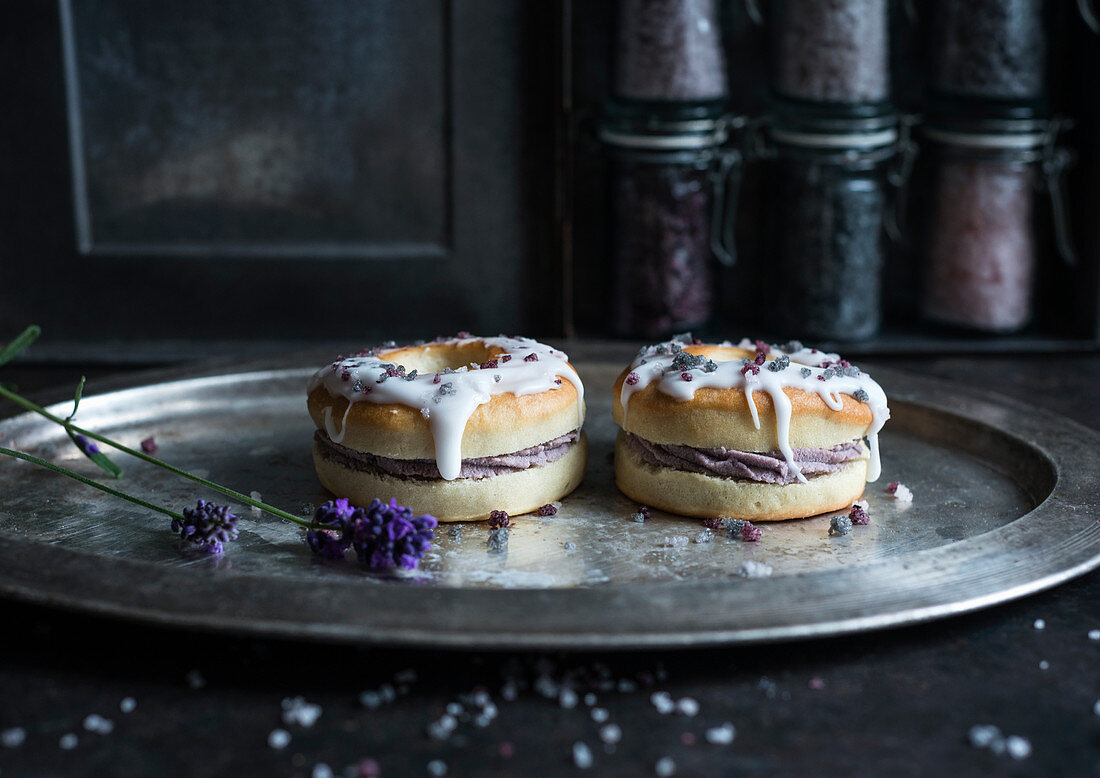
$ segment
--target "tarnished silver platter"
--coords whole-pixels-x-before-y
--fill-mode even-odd
[[[635,506],[614,489],[610,459],[614,435],[608,390],[620,365],[577,362],[587,388],[590,459],[586,481],[553,518],[521,517],[504,553],[489,550],[483,524],[441,525],[433,551],[414,575],[369,574],[353,563],[312,559],[297,528],[242,507],[241,536],[221,559],[180,551],[164,519],[25,463],[0,460],[0,592],[9,597],[157,623],[204,629],[348,642],[465,647],[671,647],[802,638],[913,623],[989,606],[1055,585],[1100,565],[1100,435],[1062,418],[935,380],[884,370],[871,371],[890,395],[893,418],[882,435],[883,478],[866,489],[872,522],[841,537],[828,536],[829,516],[765,526],[762,541],[752,544],[718,535],[710,542],[695,542],[702,523],[657,512],[643,525],[629,519]],[[311,423],[305,411],[304,390],[309,368],[206,374],[119,389],[84,398],[78,422],[133,445],[155,434],[163,459],[297,513],[328,498],[315,481],[310,456]],[[57,427],[28,413],[0,422],[0,439],[7,444],[99,477]],[[179,508],[212,495],[147,464],[118,458],[127,471],[119,486],[136,495]],[[887,481],[905,482],[916,496],[907,508],[884,494]],[[747,561],[771,567],[769,577],[743,577]],[[54,411],[66,416],[71,404],[59,403]]]

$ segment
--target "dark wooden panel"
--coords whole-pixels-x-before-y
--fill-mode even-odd
[[[0,101],[9,111],[0,125],[0,147],[19,151],[0,155],[0,174],[9,185],[0,191],[0,330],[10,331],[37,320],[54,339],[354,339],[424,337],[456,330],[558,333],[558,286],[553,275],[554,119],[557,4],[511,0],[324,2],[313,0],[169,5],[170,12],[134,0],[95,0],[88,41],[109,41],[107,48],[80,50],[83,2],[72,4],[77,59],[82,104],[79,151],[87,163],[83,182],[71,170],[59,6],[44,2],[0,6]],[[90,256],[79,254],[72,191],[86,191]]]
[[[81,250],[99,253],[260,255],[443,256],[449,247],[449,97],[450,73],[446,0],[365,0],[306,0],[291,2],[197,0],[183,5],[146,3],[139,0],[61,0],[78,233]]]

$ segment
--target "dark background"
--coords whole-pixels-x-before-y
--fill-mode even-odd
[[[0,11],[0,102],[8,108],[0,122],[0,259],[0,331],[15,332],[31,320],[43,324],[48,337],[29,356],[38,359],[87,359],[90,347],[105,361],[191,356],[293,340],[313,342],[428,337],[461,329],[549,336],[606,336],[608,282],[603,157],[594,133],[610,80],[615,14],[614,2],[479,0],[214,2],[159,5],[130,0],[7,3]],[[1086,29],[1070,3],[1050,3],[1050,82],[1054,110],[1078,120],[1067,141],[1080,158],[1070,175],[1071,219],[1081,265],[1066,270],[1048,245],[1041,254],[1039,316],[1029,330],[1011,337],[975,338],[920,325],[915,316],[924,167],[918,160],[906,244],[894,248],[886,269],[884,335],[847,351],[1028,350],[1095,348],[1098,338],[1100,203],[1100,40]],[[740,264],[726,273],[715,334],[759,332],[770,261],[764,234],[768,166],[759,163],[748,168],[738,224]],[[739,1],[723,3],[733,111],[757,117],[766,112],[767,31],[752,24]],[[922,112],[928,18],[910,19],[899,2],[893,16],[895,99],[904,112]]]
[[[47,336],[3,375],[29,393],[115,372],[122,364],[150,366],[191,358],[381,338],[428,337],[461,329],[588,337],[605,336],[607,284],[602,154],[594,130],[609,83],[614,3],[553,0],[192,2],[159,4],[129,0],[33,0],[0,6],[0,342],[34,320]],[[454,775],[571,773],[570,748],[579,739],[594,747],[598,775],[648,775],[659,757],[674,756],[681,775],[1100,775],[1097,650],[1087,631],[1100,628],[1100,577],[1094,572],[1055,590],[979,613],[907,629],[777,646],[636,654],[547,656],[358,649],[163,630],[11,602],[0,602],[0,728],[26,727],[24,746],[0,750],[1,775],[308,775],[319,760],[338,772],[365,757],[377,758],[386,776],[424,774],[428,759],[443,758]],[[1099,357],[1064,358],[1066,350],[1096,350],[1100,255],[1100,41],[1084,30],[1068,2],[1052,2],[1052,96],[1055,107],[1079,121],[1068,141],[1080,155],[1070,180],[1073,228],[1082,264],[1067,272],[1046,252],[1039,320],[1029,331],[1005,339],[964,337],[919,326],[913,315],[919,232],[890,259],[885,335],[854,350],[876,351],[880,362],[1003,392],[1098,428]],[[722,336],[752,334],[769,255],[761,230],[768,173],[757,167],[747,177],[739,225],[741,263],[723,278]],[[509,676],[528,686],[541,674],[635,681],[637,690],[598,693],[624,737],[615,754],[604,754],[586,708],[569,710],[527,688],[507,706],[498,692]],[[750,23],[739,2],[725,3],[733,109],[758,116],[763,110],[767,35]],[[896,94],[903,110],[923,110],[923,26],[895,13]],[[501,707],[501,718],[484,730],[466,724],[448,742],[431,741],[424,729],[451,702],[483,685]],[[283,697],[301,695],[325,708],[312,730],[294,729],[286,752],[267,748]],[[988,722],[1029,738],[1035,752],[1021,763],[969,746],[968,728]],[[363,709],[356,696],[412,666],[420,676],[407,695],[378,710]],[[699,718],[659,717],[648,700],[655,688],[700,700]],[[702,745],[703,730],[729,720],[739,729],[731,747]],[[92,712],[115,720],[110,736],[87,734],[80,722]],[[1029,358],[949,355],[947,351],[1053,351]],[[74,146],[67,106],[75,83],[81,97]],[[67,90],[62,8],[72,11]],[[136,697],[138,709],[127,717],[117,710],[122,696]],[[56,746],[66,731],[81,737],[71,753]],[[187,685],[192,669],[208,680],[201,690]],[[73,150],[84,164],[84,182],[74,179]],[[919,164],[910,202],[921,203]]]

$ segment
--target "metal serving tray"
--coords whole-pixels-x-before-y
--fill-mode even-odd
[[[644,525],[630,520],[636,506],[615,490],[610,459],[614,437],[609,390],[620,364],[577,362],[587,388],[590,458],[586,480],[553,518],[519,517],[505,553],[489,550],[485,524],[441,525],[432,551],[415,574],[381,575],[367,572],[354,563],[313,559],[296,527],[242,507],[241,536],[220,559],[181,550],[163,518],[20,461],[0,460],[0,594],[34,602],[183,627],[330,641],[458,647],[618,648],[691,646],[804,638],[907,624],[974,610],[1050,587],[1100,565],[1100,435],[1058,416],[935,380],[893,371],[872,371],[891,398],[892,419],[882,434],[883,478],[866,489],[872,522],[844,536],[829,536],[829,516],[764,525],[762,540],[748,544],[720,533],[710,542],[694,542],[702,522],[657,512]],[[266,501],[305,514],[327,497],[313,475],[304,387],[310,368],[203,375],[135,386],[84,398],[78,422],[136,447],[141,439],[155,434],[161,458],[244,492],[259,491]],[[98,477],[58,427],[28,413],[0,422],[0,441]],[[117,487],[178,509],[213,495],[152,466],[118,457],[127,472]],[[884,493],[893,479],[909,485],[916,497],[907,508]],[[749,560],[771,567],[769,577],[741,576]],[[66,416],[71,404],[59,403],[54,411]],[[676,546],[677,534],[693,541]]]

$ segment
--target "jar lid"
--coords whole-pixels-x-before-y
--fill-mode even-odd
[[[994,119],[988,118],[962,121],[957,118],[949,120],[930,120],[921,130],[925,138],[941,145],[1000,151],[1034,151],[1046,147],[1050,142],[1053,124],[1049,119]]]
[[[897,144],[899,116],[889,101],[877,103],[818,103],[773,96],[772,107],[771,137],[777,143],[792,146],[823,149],[875,149]]]
[[[704,149],[722,145],[728,139],[730,128],[744,124],[744,118],[732,116],[725,101],[712,101],[700,103],[687,103],[610,100],[605,107],[605,115],[599,127],[599,137],[603,142],[617,147],[661,151]]]
[[[923,128],[923,135],[928,139],[940,144],[978,149],[1003,150],[1036,150],[1048,143],[1053,125],[1047,104],[1043,100],[1019,101],[988,99],[964,101],[934,99],[930,102],[927,122]]]

